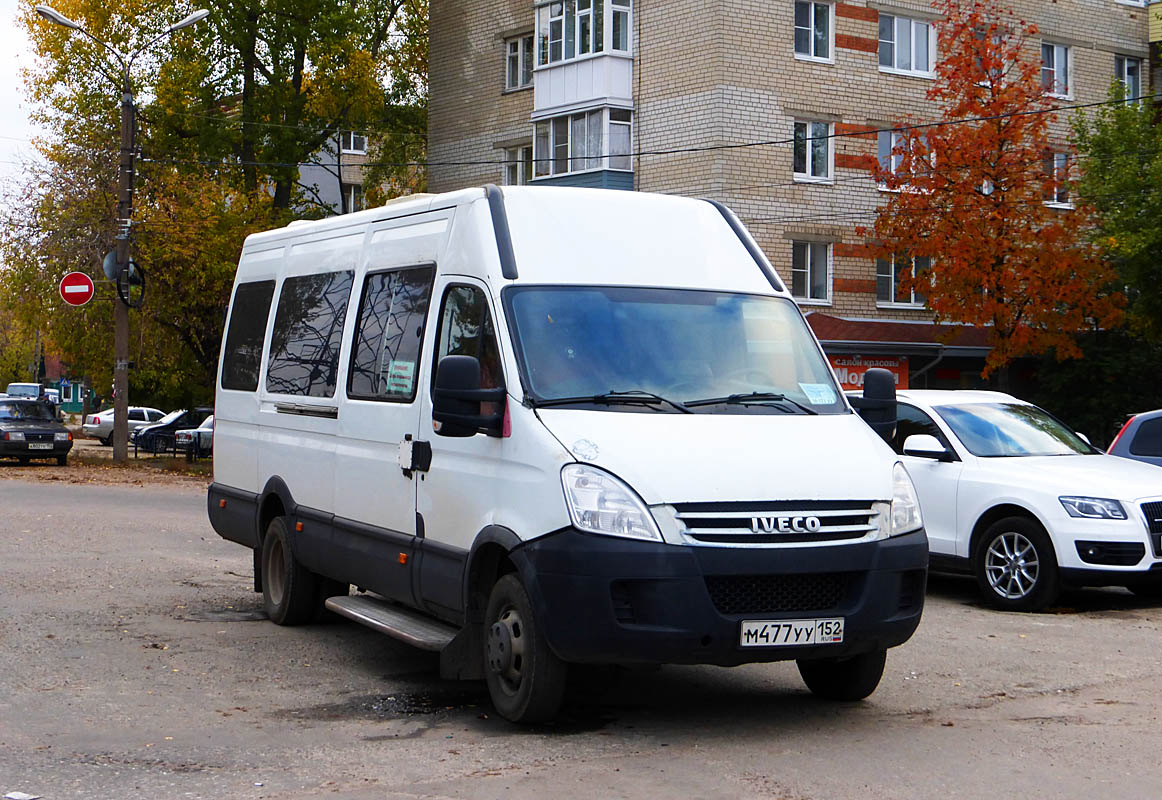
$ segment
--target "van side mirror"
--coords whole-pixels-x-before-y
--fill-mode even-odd
[[[890,444],[895,436],[897,417],[895,378],[890,371],[880,368],[870,368],[864,375],[864,392],[862,398],[851,398],[852,403],[866,423],[882,438]]]
[[[929,434],[915,434],[907,437],[904,442],[903,449],[904,455],[933,459],[939,461],[952,461],[952,455],[936,437]]]
[[[481,389],[481,368],[479,360],[472,356],[455,355],[442,358],[438,363],[433,400],[433,419],[440,424],[436,434],[452,437],[470,437],[479,432],[498,437],[502,435],[503,423],[503,406],[506,400],[506,391],[503,387],[492,389]],[[481,402],[498,403],[502,409],[500,413],[485,415],[481,414]]]

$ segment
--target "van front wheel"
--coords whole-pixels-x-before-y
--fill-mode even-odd
[[[528,594],[517,576],[511,573],[502,577],[492,588],[485,618],[484,652],[486,681],[493,704],[502,716],[513,722],[537,722],[552,719],[559,710],[564,695],[567,667],[551,650],[536,621]]]
[[[264,606],[269,619],[279,625],[298,625],[312,620],[318,608],[318,577],[300,564],[293,556],[285,517],[277,517],[269,524],[262,546],[262,581]]]
[[[886,650],[879,650],[846,658],[834,659],[799,660],[797,664],[802,678],[812,693],[822,699],[838,701],[856,701],[864,699],[874,692],[882,677],[886,660]]]

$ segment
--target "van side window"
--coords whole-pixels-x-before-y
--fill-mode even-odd
[[[444,296],[437,341],[435,365],[432,371],[433,381],[440,359],[449,355],[467,355],[476,357],[481,363],[481,388],[498,388],[504,386],[504,380],[495,333],[487,299],[483,291],[475,286],[458,285],[449,287]],[[484,403],[481,413],[488,414],[493,404]]]
[[[897,406],[897,425],[896,432],[891,444],[894,451],[898,454],[903,454],[903,446],[908,436],[926,434],[936,437],[951,453],[952,449],[946,438],[937,425],[926,413],[901,401]]]
[[[434,267],[425,267],[372,274],[366,276],[352,351],[347,390],[349,398],[409,402],[415,399],[415,385],[424,330],[434,276]]]
[[[343,328],[353,281],[352,270],[285,278],[278,302],[267,370],[266,389],[273,393],[318,397],[332,397],[335,393]]]
[[[275,284],[273,280],[239,284],[235,292],[223,356],[221,384],[223,389],[255,392],[258,386],[261,355]]]

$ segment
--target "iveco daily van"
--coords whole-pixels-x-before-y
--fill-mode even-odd
[[[323,606],[440,655],[445,675],[485,679],[497,711],[511,720],[544,720],[559,709],[568,664],[688,663],[725,665],[795,659],[810,691],[825,698],[856,700],[871,694],[881,678],[886,650],[907,641],[920,621],[929,555],[913,485],[896,456],[852,410],[798,307],[754,241],[728,208],[708,201],[604,190],[490,187],[409,200],[382,208],[252,235],[245,241],[226,324],[216,398],[214,478],[207,505],[217,533],[254,550],[255,584],[274,623],[307,622]],[[894,427],[894,388],[869,413]]]

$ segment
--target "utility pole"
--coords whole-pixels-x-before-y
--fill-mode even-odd
[[[119,169],[118,233],[116,251],[116,259],[119,272],[129,270],[135,145],[135,106],[127,64],[123,76],[121,111],[121,143]],[[129,307],[124,298],[119,296],[114,299],[114,392],[113,462],[122,464],[128,460],[128,411]]]
[[[134,98],[130,81],[132,65],[140,54],[166,36],[205,19],[211,13],[205,9],[196,10],[127,56],[122,54],[84,29],[81,25],[46,4],[35,5],[36,14],[51,22],[79,32],[105,49],[122,68],[121,105],[121,135],[116,253],[119,281],[124,280],[125,298],[119,291],[114,303],[114,394],[113,461],[121,464],[128,460],[128,413],[129,317],[130,251],[136,127]]]

